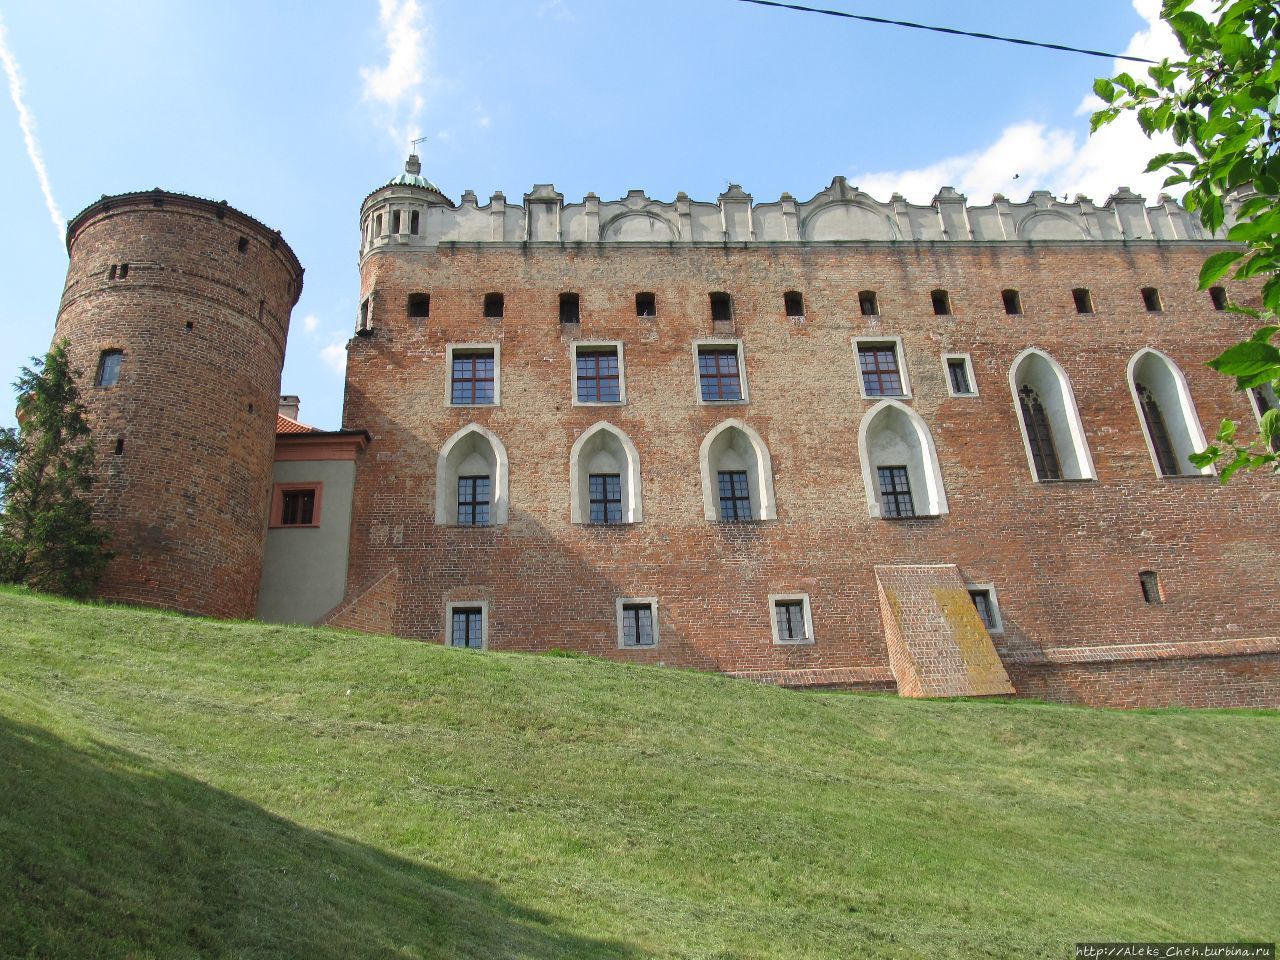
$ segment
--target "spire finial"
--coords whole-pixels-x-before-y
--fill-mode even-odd
[[[405,166],[406,173],[415,176],[421,175],[421,165],[417,150],[418,144],[425,142],[428,138],[422,137],[411,141],[410,148],[410,153]]]

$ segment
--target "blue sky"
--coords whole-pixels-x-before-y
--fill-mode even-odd
[[[573,202],[588,192],[615,199],[634,187],[668,201],[679,191],[711,200],[732,180],[763,201],[787,191],[806,200],[840,174],[882,199],[895,189],[926,203],[941,185],[953,185],[982,203],[996,190],[1020,200],[1033,188],[1103,200],[1122,183],[1154,197],[1159,183],[1139,174],[1154,148],[1128,127],[1087,142],[1087,97],[1093,77],[1114,72],[1107,60],[761,8],[732,0],[359,0],[330,4],[238,0],[217,3],[123,2],[11,4],[1,13],[9,98],[0,107],[0,215],[0,378],[11,383],[25,359],[47,349],[66,272],[66,250],[57,225],[102,195],[155,187],[225,200],[282,232],[306,268],[305,290],[293,316],[282,390],[302,395],[302,419],[329,429],[340,425],[343,346],[356,319],[358,207],[364,195],[401,170],[410,135],[424,135],[423,171],[454,200],[469,187],[483,200],[499,189],[515,201],[538,182],[552,182]],[[1149,56],[1173,53],[1163,32],[1151,30],[1159,0],[1079,0],[1069,5],[1031,0],[831,0],[840,9]],[[0,395],[0,426],[14,423],[12,393]]]

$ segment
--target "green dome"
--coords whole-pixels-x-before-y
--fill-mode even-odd
[[[439,188],[434,184],[421,175],[421,165],[417,154],[411,154],[405,166],[405,172],[398,175],[389,181],[385,186],[393,186],[404,185],[422,188],[439,193]]]

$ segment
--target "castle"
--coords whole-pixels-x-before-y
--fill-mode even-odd
[[[411,156],[405,169],[360,206],[360,307],[348,357],[342,430],[321,432],[299,422],[296,398],[278,397],[290,313],[302,290],[302,267],[280,234],[228,205],[159,190],[101,198],[68,224],[69,273],[55,332],[81,371],[97,449],[96,505],[116,551],[99,591],[104,598],[219,616],[334,625],[460,646],[535,652],[561,648],[622,661],[712,670],[787,686],[894,691],[911,696],[1011,694],[1095,705],[1280,705],[1280,637],[1265,634],[1280,596],[1276,478],[1251,476],[1225,486],[1187,460],[1220,419],[1251,420],[1277,401],[1269,389],[1242,396],[1203,363],[1252,329],[1228,304],[1256,302],[1252,285],[1197,290],[1199,264],[1222,245],[1172,200],[1152,205],[1123,188],[1102,205],[1041,194],[977,207],[947,187],[928,205],[876,201],[839,178],[811,199],[759,203],[734,185],[713,202],[628,196],[569,203],[549,185],[535,187],[520,203],[443,195]]]

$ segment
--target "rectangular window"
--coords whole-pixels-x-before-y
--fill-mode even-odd
[[[412,211],[410,219],[410,233],[416,236],[419,232],[420,222],[420,211]]]
[[[101,354],[97,375],[95,379],[95,385],[101,387],[113,386],[118,382],[123,356],[122,351],[116,350],[108,350]]]
[[[1014,289],[1006,289],[1002,291],[1002,299],[1005,312],[1009,315],[1019,315],[1023,313],[1019,292]]]
[[[486,476],[465,476],[458,479],[458,524],[462,526],[488,526],[490,521],[490,478]]]
[[[713,324],[732,324],[733,320],[732,303],[731,297],[728,293],[720,292],[713,292],[709,296]]]
[[[996,630],[998,626],[991,593],[988,589],[970,589],[969,593],[981,621],[988,631]]]
[[[603,348],[579,349],[576,354],[576,382],[577,400],[581,403],[617,403],[621,401],[620,374],[618,351],[617,347]]]
[[[1139,572],[1140,586],[1144,601],[1149,604],[1155,605],[1162,603],[1164,599],[1157,572],[1148,570]]]
[[[318,527],[320,522],[322,484],[316,483],[296,484],[276,484],[273,490],[269,523],[270,528],[291,527]]]
[[[623,516],[621,494],[621,479],[619,474],[589,474],[590,522],[594,524],[623,524]]]
[[[1092,314],[1094,311],[1090,291],[1085,288],[1076,288],[1072,292],[1074,302],[1077,313],[1084,314]]]
[[[621,606],[621,646],[626,647],[647,647],[656,645],[656,636],[654,628],[654,610],[652,602],[624,602]]]
[[[859,363],[862,379],[864,394],[869,397],[887,396],[891,397],[904,396],[903,384],[895,344],[871,344],[858,346]]]
[[[483,302],[483,316],[487,319],[502,319],[504,315],[504,294],[491,292],[484,295]]]
[[[636,317],[651,318],[656,316],[656,298],[654,294],[649,292],[636,293]]]
[[[907,518],[915,516],[912,495],[910,487],[908,471],[905,466],[885,466],[877,468],[882,502],[882,516],[889,518]]]
[[[752,520],[752,514],[748,476],[747,471],[718,471],[718,489],[720,505],[720,519],[725,522],[744,522]]]
[[[1162,303],[1158,289],[1153,287],[1141,288],[1141,294],[1145,308],[1149,312],[1162,312]]]
[[[1227,293],[1224,287],[1219,286],[1209,288],[1209,293],[1214,309],[1218,311],[1223,311],[1227,309],[1229,304]]]
[[[803,319],[805,315],[803,299],[802,294],[796,291],[789,291],[784,294],[784,308],[786,316],[792,318]]]
[[[941,289],[936,289],[931,292],[931,298],[934,315],[950,315],[952,311],[948,291]]]
[[[865,316],[875,316],[879,314],[877,295],[875,291],[865,290],[858,293],[861,314]]]
[[[769,598],[772,610],[772,621],[773,643],[778,644],[810,644],[814,642],[812,620],[808,595],[803,594],[789,594],[785,595],[773,595]]]
[[[580,296],[576,293],[561,293],[559,299],[559,319],[561,324],[578,324],[580,320]]]
[[[456,606],[451,609],[451,621],[450,644],[455,647],[478,649],[484,647],[484,622],[483,609],[479,607],[470,607]]]
[[[968,358],[963,356],[946,357],[949,390],[952,395],[959,396],[971,396],[975,394],[971,379]]]
[[[429,294],[423,293],[413,293],[408,296],[407,303],[407,313],[410,318],[421,319],[429,318],[430,314],[430,298]]]
[[[738,360],[738,351],[736,347],[698,347],[698,360],[700,392],[702,401],[738,401],[743,398]]]
[[[489,405],[495,403],[495,364],[493,350],[462,353],[454,353],[452,359],[451,403],[458,405]]]
[[[391,226],[391,234],[400,234],[401,218],[401,212],[397,210],[392,212]]]

